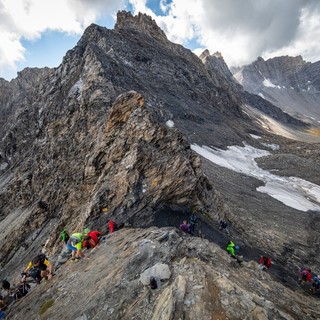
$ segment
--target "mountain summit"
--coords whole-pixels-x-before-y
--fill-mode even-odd
[[[290,129],[295,139],[308,125],[286,114],[263,98],[246,91],[231,76],[221,55],[204,52],[200,58],[180,45],[170,42],[152,19],[143,13],[135,16],[123,11],[118,13],[116,27],[112,30],[93,24],[88,27],[75,47],[67,52],[61,65],[53,69],[25,69],[13,81],[0,80],[1,139],[0,144],[0,201],[1,277],[16,282],[22,270],[34,255],[43,250],[59,270],[49,282],[43,281],[18,303],[11,305],[7,313],[10,318],[59,319],[195,319],[307,319],[320,317],[317,297],[308,295],[296,280],[298,266],[307,265],[316,270],[319,261],[317,250],[319,243],[319,212],[301,211],[257,190],[265,184],[260,179],[221,165],[229,161],[215,163],[217,152],[246,149],[266,151],[255,165],[276,173],[280,182],[282,177],[298,177],[319,184],[319,146],[274,134],[274,127]],[[81,232],[84,228],[97,229],[106,234],[109,219],[115,220],[121,229],[104,237],[100,247],[86,253],[90,258],[76,263],[69,261],[62,265],[59,255],[64,249],[59,233],[65,227],[71,232]],[[195,236],[185,234],[176,227],[194,213],[198,219]],[[230,239],[239,245],[244,260],[242,265],[227,255],[225,248]],[[260,270],[256,261],[262,253],[272,256],[274,263],[268,274]],[[226,219],[231,226],[231,237],[218,229],[220,219]],[[194,151],[202,147],[211,157],[200,156]],[[318,208],[315,190],[311,200]],[[237,153],[243,164],[249,160]],[[150,286],[151,275],[157,285]]]

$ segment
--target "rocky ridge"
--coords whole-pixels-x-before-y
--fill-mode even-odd
[[[276,282],[266,273],[260,270],[256,262],[245,263],[240,267],[221,249],[209,241],[196,237],[191,237],[173,228],[126,229],[110,234],[99,247],[88,254],[89,260],[83,260],[77,263],[70,262],[60,267],[53,279],[36,287],[16,305],[8,316],[12,319],[28,318],[33,319],[140,319],[245,319],[287,319],[316,319],[320,316],[318,299],[313,298],[305,299],[303,291],[293,293],[287,288]],[[148,282],[151,275],[158,279],[158,287],[152,290]]]
[[[279,149],[260,162],[267,168],[278,170],[284,175],[297,175],[316,181],[318,176],[318,145],[292,141],[267,133],[243,111],[244,97],[242,88],[234,82],[230,84],[229,73],[224,74],[223,59],[219,56],[211,59],[208,52],[202,61],[188,50],[167,40],[160,28],[146,15],[133,16],[120,11],[114,31],[91,24],[76,47],[68,51],[61,64],[57,69],[26,70],[26,75],[32,79],[30,86],[21,74],[9,83],[1,80],[0,108],[3,112],[5,125],[0,128],[2,139],[0,143],[0,199],[1,239],[4,244],[0,250],[3,276],[16,276],[31,257],[42,249],[54,260],[61,248],[59,233],[63,225],[72,230],[80,230],[85,226],[105,231],[107,220],[111,217],[128,226],[139,227],[177,225],[192,212],[196,212],[205,223],[207,237],[224,248],[227,239],[216,233],[216,225],[221,217],[227,217],[232,224],[232,237],[241,244],[247,260],[255,260],[260,253],[267,252],[282,268],[275,278],[289,288],[279,290],[279,294],[285,291],[288,295],[283,296],[283,305],[291,301],[296,292],[286,290],[299,290],[293,279],[297,271],[296,266],[303,264],[316,268],[320,260],[315,250],[320,240],[318,229],[319,219],[317,213],[301,213],[256,190],[261,182],[218,166],[195,155],[190,149],[191,143],[223,148],[235,144],[249,143],[261,149],[271,143],[279,145]],[[311,314],[316,317],[314,301],[311,297],[312,307],[289,314],[294,318]],[[119,308],[114,317],[122,317],[125,308]],[[260,140],[253,139],[251,134],[260,135]],[[296,167],[296,163],[304,163],[306,167]],[[197,244],[202,248],[202,240],[197,238]],[[229,317],[235,312],[230,305]],[[274,314],[267,307],[267,314]],[[102,209],[107,209],[107,214],[102,213]],[[101,311],[93,308],[92,313]]]

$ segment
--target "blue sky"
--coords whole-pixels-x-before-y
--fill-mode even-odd
[[[57,67],[61,62],[66,52],[74,47],[88,25],[95,23],[113,29],[115,22],[115,18],[117,10],[126,10],[136,14],[140,11],[151,16],[164,31],[169,39],[174,42],[179,43],[199,54],[205,49],[209,49],[211,53],[220,51],[229,66],[237,66],[252,62],[259,56],[266,58],[282,55],[302,55],[305,60],[314,62],[320,60],[320,0],[270,0],[266,1],[250,0],[107,0],[0,0],[0,77],[10,80],[16,76],[18,71],[26,67]]]

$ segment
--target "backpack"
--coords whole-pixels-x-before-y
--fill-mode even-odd
[[[17,288],[16,288],[14,292],[14,296],[15,300],[18,300],[24,296],[29,292],[30,288],[31,288],[29,284],[25,282],[24,282],[20,284],[19,284]]]
[[[61,233],[61,240],[65,242],[66,242],[68,241],[70,237],[66,229],[63,229]]]
[[[6,290],[9,290],[10,289],[10,285],[9,280],[8,282],[5,278],[3,281],[2,279],[2,288]]]
[[[197,217],[195,215],[191,215],[189,222],[190,220],[190,224],[196,224],[197,220]]]

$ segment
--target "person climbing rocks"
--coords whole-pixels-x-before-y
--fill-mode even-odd
[[[108,223],[108,227],[107,225],[109,232],[110,233],[112,233],[116,230],[117,226],[116,222],[111,219],[110,219]]]
[[[311,269],[309,268],[304,268],[300,273],[301,279],[300,277],[299,284],[305,285],[303,284],[305,284],[312,281],[312,276]]]
[[[189,219],[190,231],[190,232],[193,236],[195,234],[195,230],[197,222],[197,220],[198,220],[196,215],[192,214]]]
[[[316,291],[320,289],[320,275],[317,275],[313,277],[312,280],[312,292],[315,293],[316,293]]]
[[[10,282],[8,280],[4,279],[1,281],[1,285],[3,289],[9,292],[11,287]]]
[[[83,241],[82,247],[88,249],[96,247],[99,243],[100,242],[100,238],[102,235],[102,233],[98,231],[90,231],[86,234],[87,238],[87,239]]]
[[[180,223],[179,229],[186,233],[190,233],[190,226],[185,219],[181,225]]]
[[[85,240],[89,240],[90,238],[86,235],[82,233],[73,233],[70,237],[67,243],[66,248],[72,251],[72,261],[77,261],[82,258],[85,258],[85,256],[82,251],[83,243]]]
[[[53,272],[53,266],[49,261],[45,255],[46,254],[40,253],[42,254],[38,254],[32,261],[31,260],[24,271],[26,277],[29,276],[33,278],[36,282],[40,283],[43,278],[49,280],[52,278]]]
[[[234,260],[235,258],[240,265],[242,262],[242,257],[235,254],[236,250],[239,250],[240,248],[237,244],[236,246],[234,242],[230,240],[227,245],[226,250],[228,253],[228,255],[229,253]]]
[[[261,256],[259,260],[259,268],[264,271],[266,271],[271,267],[272,261],[269,257],[265,256]]]
[[[223,220],[221,220],[219,224],[219,230],[221,230],[225,232],[227,233],[225,234],[230,234],[229,232],[228,225],[227,221]]]
[[[1,296],[0,303],[0,319],[4,319],[5,317],[5,312],[3,312],[7,309],[7,305],[6,303],[2,298]]]

